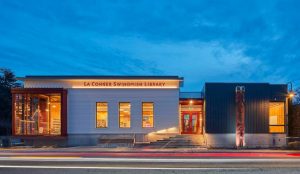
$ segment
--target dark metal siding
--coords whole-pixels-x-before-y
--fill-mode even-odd
[[[248,133],[268,133],[269,131],[269,84],[245,84],[245,89],[246,87],[245,94],[245,106],[246,104],[245,111],[245,132]]]
[[[287,91],[288,91],[287,86],[288,85],[275,84],[277,85],[272,84],[271,86],[270,84],[270,100],[273,101],[286,101]]]
[[[209,133],[231,133],[235,132],[235,90],[231,90],[233,89],[233,85],[231,84],[213,83],[206,83],[205,87],[206,121],[206,132]]]
[[[275,97],[277,101],[284,101],[286,94],[286,85],[271,85],[267,83],[205,83],[205,90],[206,130],[207,133],[235,133],[235,114],[235,86],[245,86],[245,102],[246,106],[245,111],[245,129],[246,133],[269,133],[269,101],[274,99]]]

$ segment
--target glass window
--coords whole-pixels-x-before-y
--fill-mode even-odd
[[[49,98],[50,102],[49,104],[49,108],[50,132],[51,135],[60,135],[61,133],[61,97],[56,95],[54,96],[50,96]]]
[[[119,127],[122,128],[130,128],[131,120],[131,106],[129,102],[121,102],[123,103],[119,103]]]
[[[153,120],[154,114],[154,104],[150,102],[145,102],[143,103],[142,104],[142,127],[145,128],[153,128],[154,126],[154,118]]]
[[[97,108],[96,115],[96,127],[99,128],[107,128],[108,126],[108,104],[105,102],[98,102],[96,105],[96,110]]]
[[[272,133],[283,133],[285,132],[284,127],[285,122],[284,119],[284,102],[270,102],[269,105],[269,132]]]
[[[15,118],[15,134],[18,135],[61,135],[61,98],[60,94],[15,94],[15,101],[14,106],[15,110],[14,114]]]

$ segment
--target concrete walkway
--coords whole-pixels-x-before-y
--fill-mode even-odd
[[[279,153],[300,152],[300,150],[294,150],[272,149],[238,149],[240,150],[234,149],[217,149],[195,148],[170,148],[158,149],[136,148],[102,148],[93,146],[91,147],[84,147],[80,146],[82,147],[70,147],[64,148],[44,147],[40,148],[26,147],[18,147],[0,148],[0,153],[3,152],[118,152],[135,153],[139,152],[148,153],[162,152],[173,153],[225,153],[223,152],[230,153],[262,153],[260,152],[267,153]]]

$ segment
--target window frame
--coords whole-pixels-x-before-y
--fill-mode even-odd
[[[271,134],[285,134],[286,132],[286,124],[287,126],[286,121],[286,102],[282,101],[269,101],[268,108],[268,133]],[[284,124],[271,125],[270,122],[270,104],[272,103],[282,103],[283,105],[283,116]],[[283,130],[285,131],[281,132],[272,132],[270,131],[270,127],[274,127],[276,126],[283,127]]]
[[[118,122],[119,128],[124,129],[130,129],[132,125],[131,126],[131,102],[119,102],[118,109]],[[128,103],[130,105],[129,109],[130,113],[130,126],[128,127],[121,127],[121,125],[120,122],[121,124],[120,119],[121,121],[120,116],[120,111],[121,107],[120,109],[121,103]]]
[[[147,129],[151,128],[150,129],[155,127],[154,124],[155,126],[154,122],[155,124],[154,120],[154,116],[155,114],[154,109],[155,107],[154,102],[142,102],[142,115],[141,113],[142,117],[142,121],[141,124],[142,124],[141,126],[143,129]],[[144,110],[143,104],[145,103],[151,103],[153,106],[153,113],[152,117],[153,121],[153,125],[151,127],[144,127],[143,124],[143,120],[144,114],[143,116]]]
[[[109,106],[108,102],[104,102],[100,101],[98,102],[96,102],[96,107],[95,111],[96,109],[95,120],[95,128],[98,129],[105,129],[109,127],[109,121],[108,116],[109,118],[109,111],[108,113],[109,107]],[[107,105],[107,109],[106,113],[107,111],[106,122],[107,122],[106,127],[97,127],[97,117],[98,111],[97,107],[98,103],[106,103]]]
[[[67,96],[68,92],[67,89],[59,88],[13,88],[11,89],[12,99],[12,121],[11,125],[12,135],[14,137],[50,137],[48,138],[55,137],[66,137],[68,134],[67,129],[68,131],[67,124],[67,113],[68,109],[67,100]],[[61,97],[61,112],[60,110],[61,118],[61,123],[60,121],[61,126],[60,135],[24,135],[16,134],[15,115],[16,107],[15,109],[16,95],[20,94],[24,95],[41,94],[50,94],[52,93],[56,93],[60,95]]]

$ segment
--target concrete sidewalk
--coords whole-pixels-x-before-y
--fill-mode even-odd
[[[195,148],[170,148],[158,149],[136,148],[102,148],[93,146],[91,147],[69,147],[65,148],[47,147],[36,148],[34,147],[16,147],[4,148],[0,148],[0,153],[3,152],[118,152],[123,153],[121,152],[132,153],[136,153],[140,152],[145,153],[159,153],[163,152],[170,153],[224,153],[222,152],[231,153],[261,153],[259,152],[268,153],[283,153],[296,152],[300,152],[300,150],[295,150],[273,149],[217,149]]]

